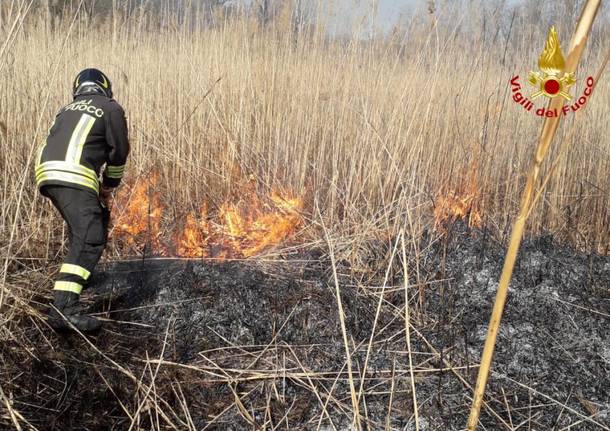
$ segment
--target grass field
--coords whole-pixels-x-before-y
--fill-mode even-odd
[[[69,85],[75,74],[84,67],[97,66],[113,77],[116,96],[128,113],[132,146],[128,175],[133,178],[155,167],[162,175],[162,192],[175,214],[205,201],[222,202],[235,190],[237,166],[243,178],[254,174],[261,188],[283,187],[305,196],[310,211],[316,204],[327,225],[343,235],[374,231],[395,232],[404,224],[406,212],[414,209],[423,224],[439,197],[458,192],[476,199],[484,223],[504,235],[517,206],[525,172],[539,133],[542,120],[511,101],[508,81],[518,73],[524,86],[527,72],[536,68],[548,28],[528,25],[524,10],[511,13],[486,6],[487,23],[461,9],[419,15],[382,39],[366,41],[353,37],[330,41],[322,26],[291,26],[289,9],[262,29],[256,19],[215,17],[214,25],[204,27],[193,10],[194,24],[179,24],[185,17],[171,10],[161,17],[142,11],[126,16],[119,11],[111,17],[91,21],[70,11],[52,20],[43,10],[31,12],[23,20],[3,2],[0,119],[2,126],[2,210],[0,237],[12,256],[41,257],[40,243],[57,230],[58,224],[50,221],[49,207],[36,195],[32,174],[33,152],[43,138],[58,108],[69,102]],[[580,119],[573,115],[562,126],[545,172],[557,157],[554,177],[550,180],[530,223],[532,231],[548,231],[589,250],[607,251],[610,239],[608,129],[608,82],[602,78]],[[581,94],[587,75],[594,75],[603,60],[607,27],[599,24],[589,44],[572,94]],[[571,22],[558,27],[563,46],[567,46]],[[446,17],[458,13],[456,22]]]
[[[527,6],[511,6],[501,2],[449,2],[422,9],[392,29],[373,38],[362,37],[364,24],[354,23],[353,34],[330,37],[324,15],[312,12],[308,21],[298,21],[290,2],[264,23],[254,14],[213,12],[193,6],[177,9],[169,1],[157,12],[144,7],[127,10],[118,1],[108,14],[88,15],[78,2],[57,15],[34,1],[3,0],[0,4],[0,242],[2,281],[0,298],[2,339],[10,339],[9,328],[25,315],[39,315],[27,299],[37,292],[15,288],[17,280],[59,261],[64,229],[52,207],[37,194],[33,176],[34,155],[60,107],[70,102],[70,86],[75,74],[85,67],[97,67],[111,76],[117,100],[126,108],[132,151],[127,167],[127,184],[156,173],[155,194],[165,208],[158,225],[168,242],[188,214],[198,214],[203,205],[212,219],[243,200],[243,187],[254,187],[265,203],[275,190],[299,199],[299,228],[289,229],[289,243],[324,244],[327,238],[340,256],[358,266],[372,244],[386,243],[405,229],[410,242],[424,231],[441,236],[457,210],[501,242],[507,238],[543,120],[512,101],[509,80],[517,74],[525,84],[528,71],[536,69],[549,26],[555,23],[565,52],[579,10],[569,2],[545,9],[542,17]],[[551,233],[555,239],[584,252],[607,254],[610,250],[610,87],[607,75],[602,75],[585,107],[563,120],[541,177],[553,172],[528,223],[529,234]],[[581,96],[587,76],[595,76],[608,54],[609,24],[607,5],[599,14],[570,94]],[[105,258],[122,257],[128,252],[113,242]],[[384,271],[385,259],[373,271]]]

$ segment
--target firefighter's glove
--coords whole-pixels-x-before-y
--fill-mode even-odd
[[[111,188],[102,186],[100,189],[99,196],[100,202],[104,208],[109,209],[109,205],[112,194],[113,189]]]

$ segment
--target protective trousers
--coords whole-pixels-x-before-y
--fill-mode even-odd
[[[62,186],[46,185],[43,191],[44,195],[50,198],[53,204],[57,209],[68,226],[69,232],[69,250],[54,285],[54,290],[65,291],[80,294],[102,254],[106,244],[109,218],[110,214],[108,210],[102,206],[96,194],[86,190]]]

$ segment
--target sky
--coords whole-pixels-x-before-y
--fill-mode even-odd
[[[329,33],[336,35],[357,33],[365,37],[370,36],[373,31],[386,33],[392,29],[401,21],[407,22],[415,10],[426,10],[428,0],[303,0],[318,4],[327,9],[326,17]],[[242,3],[250,5],[261,0],[234,0],[230,3]],[[526,0],[505,0],[506,6],[517,5]],[[453,0],[434,0],[438,7],[442,7],[442,3],[450,5]],[[487,0],[471,0],[477,2],[483,2]]]
[[[352,27],[357,26],[362,22],[363,17],[373,17],[376,9],[376,22],[378,30],[382,31],[386,31],[391,28],[402,18],[409,15],[415,6],[423,3],[423,0],[378,0],[375,2],[369,1],[347,0],[336,0],[335,10],[333,22],[330,26],[338,33],[351,33]]]
[[[337,4],[336,22],[339,27],[353,24],[355,20],[360,20],[364,16],[373,16],[373,9],[372,5],[376,3],[377,16],[376,21],[379,29],[388,30],[394,27],[400,19],[405,19],[415,8],[425,8],[427,4],[427,0],[334,0],[333,3]],[[524,0],[508,0],[506,5],[515,5],[520,3]],[[437,4],[442,2],[436,1]]]
[[[378,25],[387,30],[393,27],[399,19],[413,9],[416,5],[425,4],[425,0],[334,0],[330,1],[326,0],[310,0],[318,3],[324,7],[328,7],[329,25],[332,33],[351,33],[354,25],[358,25],[362,21],[364,17],[371,17],[373,12],[372,4],[376,3],[377,11],[377,17],[376,21]],[[257,0],[237,0],[231,3],[244,3],[249,6]]]

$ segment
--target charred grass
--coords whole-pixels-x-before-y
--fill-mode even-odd
[[[37,316],[46,301],[28,280],[16,281],[32,306],[31,314],[16,316],[9,325],[11,337],[1,346],[3,393],[10,393],[12,409],[38,429],[347,429],[355,421],[346,362],[350,361],[362,429],[415,429],[416,420],[421,429],[462,429],[467,416],[471,393],[502,261],[502,247],[481,232],[470,232],[461,226],[450,239],[427,236],[417,254],[420,260],[409,259],[404,266],[400,253],[393,253],[400,237],[380,248],[388,270],[366,278],[342,258],[336,262],[343,314],[339,314],[331,255],[321,250],[294,250],[267,260],[214,262],[209,260],[147,258],[104,264],[97,273],[91,291],[84,294],[91,311],[107,321],[101,333],[91,337],[52,333]],[[554,243],[548,236],[524,244],[502,326],[482,424],[488,429],[607,429],[610,405],[608,371],[610,260],[599,255],[584,255]],[[405,307],[409,307],[410,352],[406,346]],[[349,358],[342,338],[341,319],[345,323]],[[410,277],[405,290],[405,267]]]

